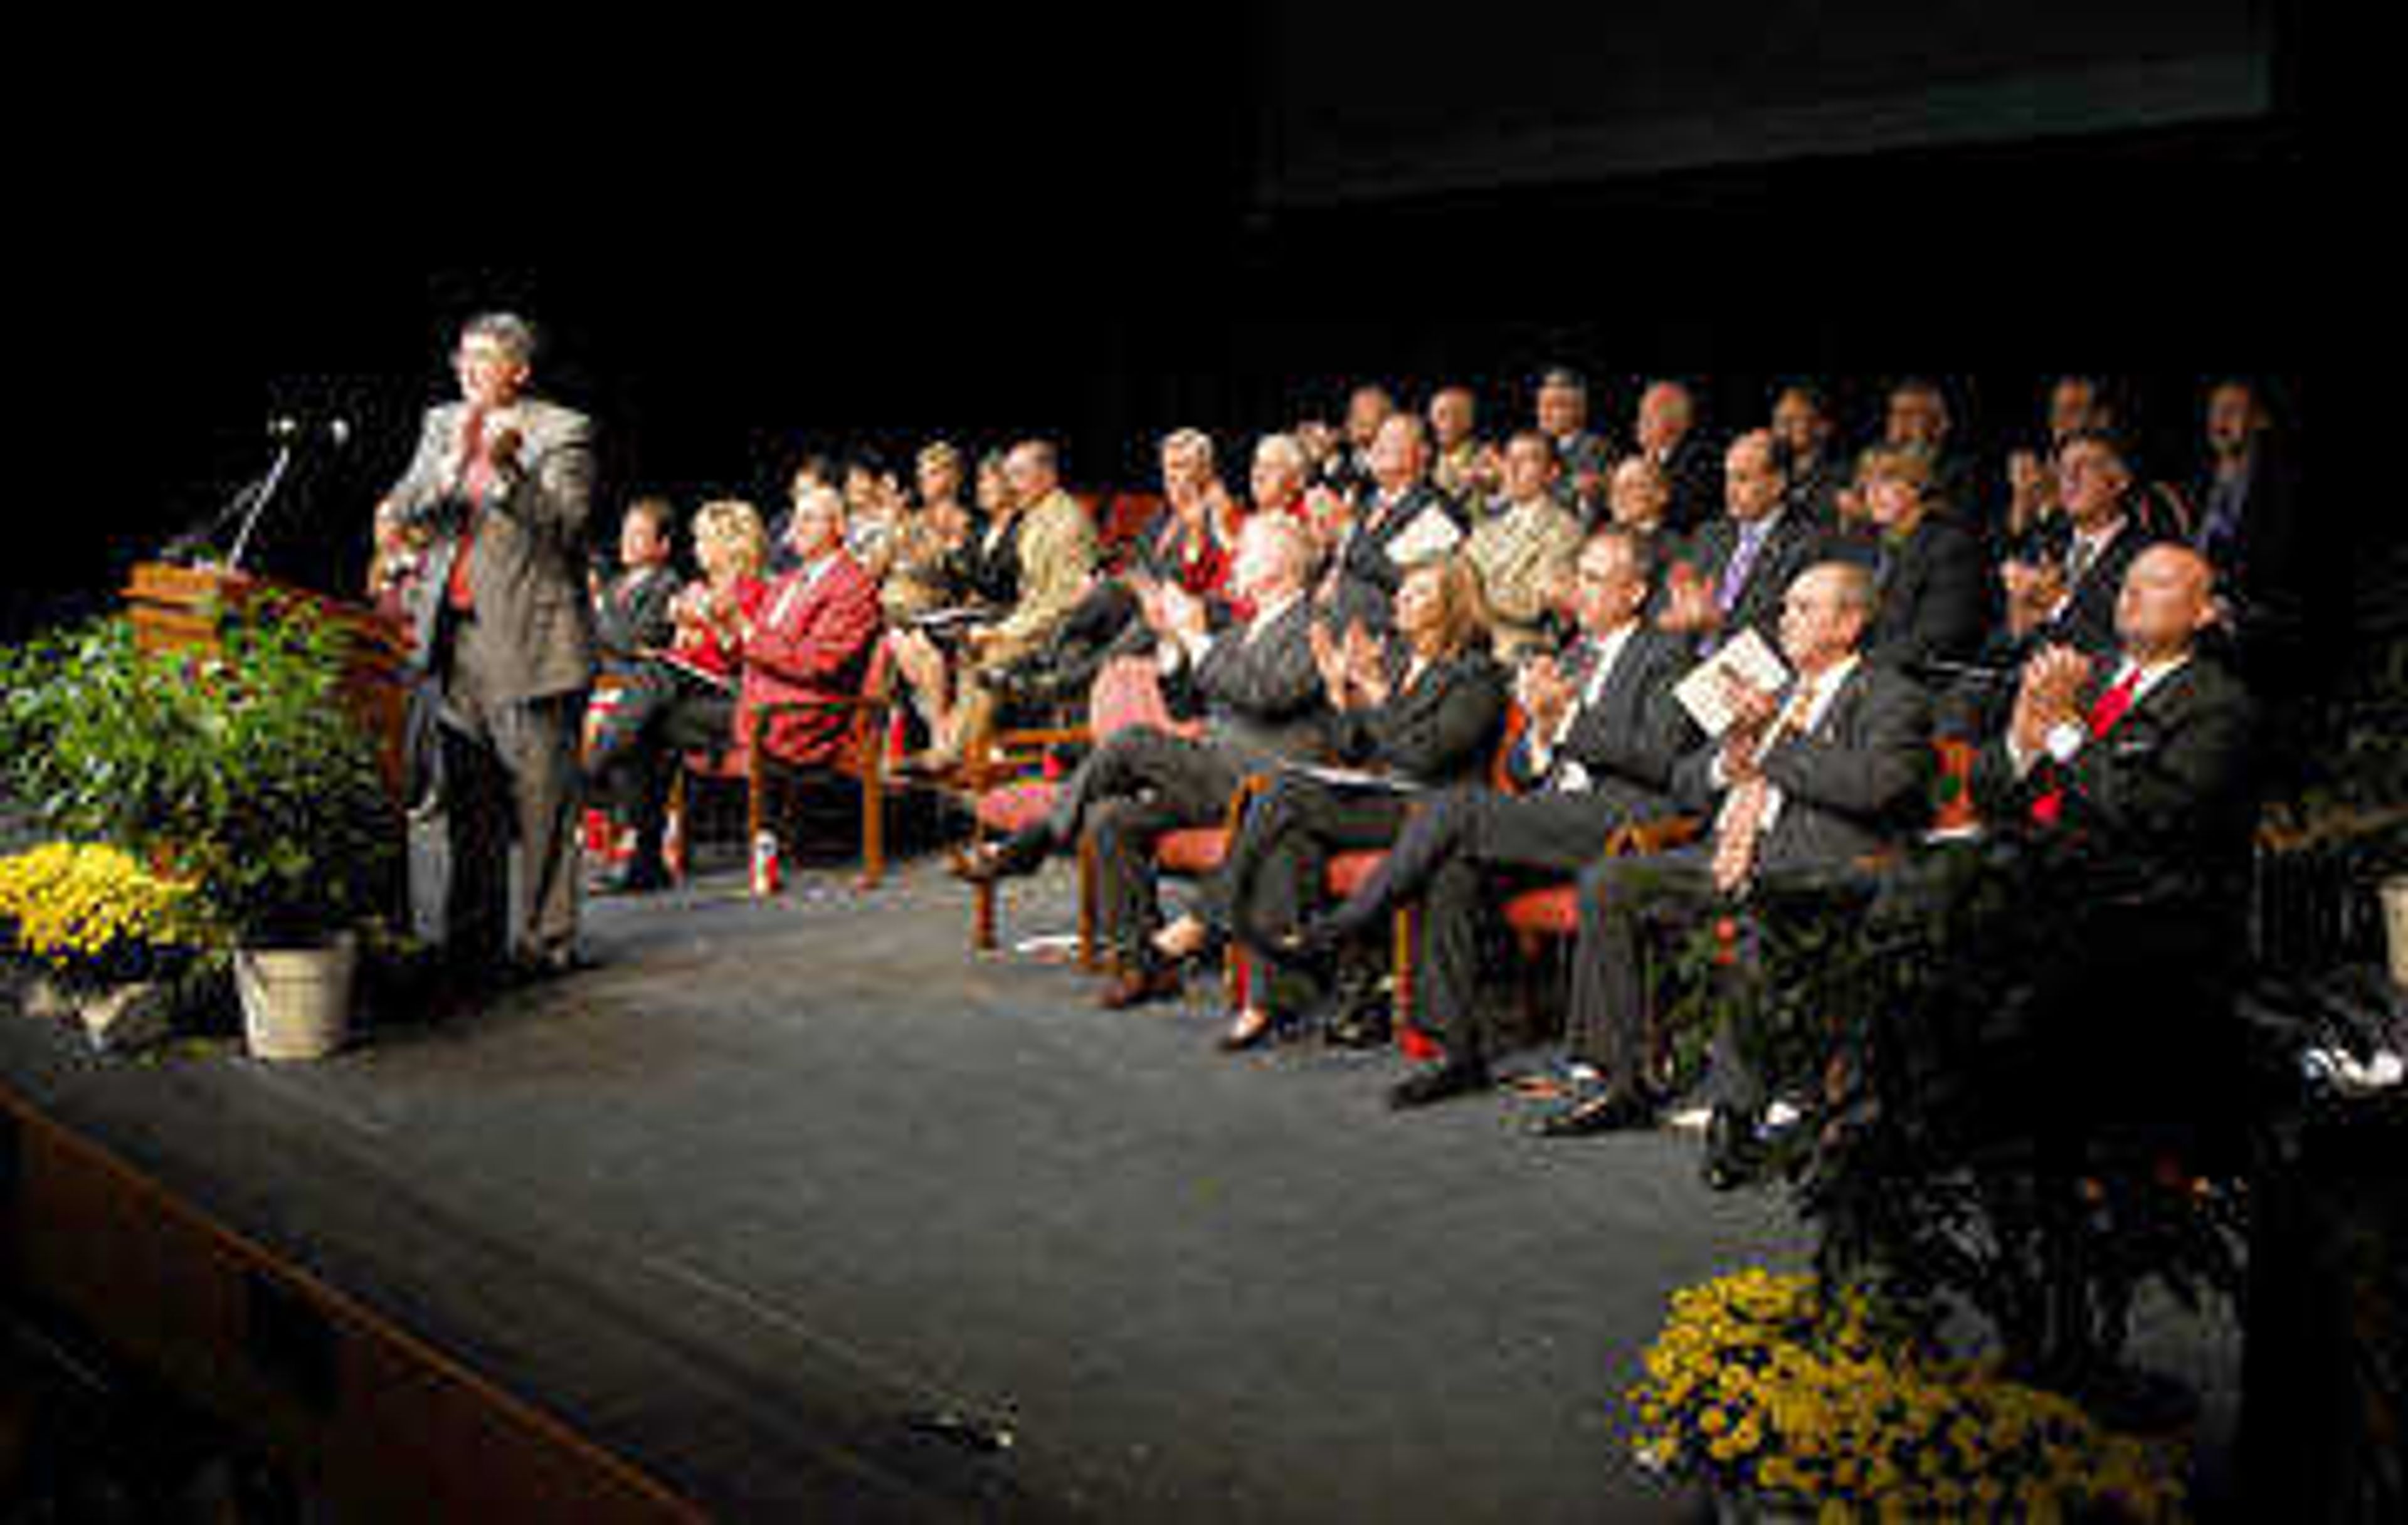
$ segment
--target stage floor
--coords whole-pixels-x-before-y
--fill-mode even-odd
[[[1231,1058],[1215,1051],[1217,992],[1124,1014],[1093,1009],[1088,978],[1039,957],[967,951],[968,895],[924,858],[865,896],[841,867],[791,875],[784,897],[757,902],[728,874],[664,896],[588,905],[592,970],[436,1025],[385,1024],[331,1061],[278,1069],[222,1051],[106,1060],[52,1025],[0,1021],[0,1085],[724,1518],[960,1518],[1251,1521],[1682,1520],[1697,1502],[1638,1473],[1612,1412],[1675,1286],[1748,1261],[1799,1264],[1806,1242],[1774,1193],[1711,1194],[1698,1180],[1696,1140],[1669,1132],[1578,1142],[1527,1137],[1527,1105],[1498,1093],[1399,1117],[1382,1103],[1401,1059],[1300,1045]],[[2229,1333],[2178,1318],[2143,1333],[2145,1353],[2209,1389],[2209,1437],[2227,1421],[2237,1354]],[[1006,892],[1005,940],[1068,928],[1066,869]]]

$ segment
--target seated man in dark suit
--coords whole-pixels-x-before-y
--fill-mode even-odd
[[[2066,644],[2094,655],[2112,650],[2115,640],[2115,611],[2125,576],[2133,560],[2155,540],[2129,507],[2134,479],[2119,447],[2106,436],[2082,435],[2068,440],[2057,460],[2060,511],[2071,533],[2058,558],[2010,560],[2001,570],[2006,593],[2006,640],[1993,643],[1998,652],[2014,661],[2046,644]]]
[[[1202,603],[1171,585],[1157,585],[1148,597],[1145,617],[1161,637],[1168,697],[1191,699],[1204,712],[1204,732],[1193,740],[1140,725],[1112,732],[1066,780],[1047,817],[957,864],[957,873],[974,881],[1033,871],[1050,852],[1069,846],[1086,829],[1097,851],[1099,924],[1118,967],[1100,1000],[1113,1010],[1177,993],[1177,968],[1154,946],[1160,917],[1152,850],[1169,830],[1218,824],[1243,778],[1289,759],[1313,759],[1321,750],[1325,688],[1310,639],[1312,544],[1301,524],[1283,514],[1251,517],[1240,533],[1233,590],[1254,611],[1248,622],[1212,633]]]
[[[2115,1105],[2181,1106],[2166,1068],[2219,1057],[2218,1032],[2200,1024],[2225,1007],[2242,951],[2257,803],[2252,768],[2253,702],[2235,679],[2197,647],[2215,617],[2214,579],[2204,557],[2185,547],[2160,543],[2134,559],[2117,604],[2118,653],[2100,660],[2066,646],[2044,647],[2027,663],[2007,731],[1977,755],[1970,783],[1986,823],[2021,842],[2038,891],[2073,911],[2059,956],[2036,971],[2035,1019],[2045,1026],[2032,1057],[2051,1086],[2100,1084],[2095,1101],[2119,1087],[2155,1086],[2157,1095],[2126,1094]]]
[[[1735,718],[1720,739],[1685,757],[1674,773],[1674,794],[1687,806],[1714,817],[1707,842],[1660,855],[1600,859],[1583,872],[1568,1029],[1570,1057],[1597,1074],[1538,1123],[1542,1135],[1568,1137],[1650,1125],[1657,1112],[1644,1053],[1647,1004],[1641,935],[1653,921],[1686,923],[1743,903],[1756,886],[1849,875],[1901,844],[1928,815],[1930,704],[1921,688],[1894,669],[1861,660],[1861,642],[1872,613],[1871,575],[1859,566],[1825,561],[1799,575],[1784,599],[1780,643],[1794,673],[1783,691],[1766,695],[1734,680],[1728,695]],[[1762,1079],[1742,1061],[1730,1033],[1716,1037],[1713,1084],[1718,1137],[1748,1137],[1766,1101]]]
[[[1528,723],[1507,760],[1513,795],[1477,786],[1437,795],[1411,820],[1383,864],[1341,907],[1310,924],[1297,942],[1297,956],[1318,958],[1381,923],[1395,904],[1420,897],[1425,908],[1415,976],[1419,1025],[1443,1046],[1444,1058],[1403,1079],[1389,1094],[1398,1108],[1419,1106],[1485,1087],[1493,1033],[1478,1000],[1478,934],[1497,875],[1517,871],[1571,873],[1598,856],[1613,829],[1677,813],[1669,790],[1675,762],[1701,738],[1670,690],[1690,663],[1686,643],[1643,623],[1655,572],[1645,538],[1612,525],[1590,536],[1577,560],[1571,602],[1580,631],[1562,659],[1536,659],[1522,669],[1518,696]]]
[[[606,800],[618,826],[636,832],[636,845],[626,867],[599,887],[639,891],[661,887],[668,881],[655,843],[642,840],[651,781],[635,741],[674,698],[674,683],[654,660],[676,638],[671,608],[680,585],[672,566],[674,509],[665,498],[643,497],[631,504],[622,518],[618,572],[606,580],[595,573],[594,594],[595,643],[603,673],[613,681],[607,697],[588,700],[585,770],[589,798]]]
[[[1363,590],[1355,601],[1378,619],[1374,633],[1384,634],[1394,597],[1408,566],[1454,549],[1466,531],[1463,511],[1428,481],[1429,447],[1426,424],[1415,414],[1397,411],[1381,423],[1367,457],[1371,479],[1335,550],[1339,578]]]
[[[1777,635],[1784,594],[1792,578],[1822,553],[1821,534],[1786,508],[1787,481],[1770,433],[1760,430],[1740,437],[1725,454],[1726,511],[1698,527],[1667,576],[1665,606],[1657,621],[1663,628],[1692,637],[1700,649],[1711,650],[1750,626],[1770,640]]]

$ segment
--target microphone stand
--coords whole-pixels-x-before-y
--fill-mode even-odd
[[[294,448],[293,439],[287,439],[280,442],[276,455],[266,474],[261,481],[227,558],[226,567],[227,571],[238,571],[251,537],[265,509],[274,496],[292,461]]]

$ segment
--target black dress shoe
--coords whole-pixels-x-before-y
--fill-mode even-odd
[[[1477,1060],[1460,1061],[1450,1058],[1425,1066],[1394,1085],[1388,1092],[1388,1104],[1392,1110],[1411,1110],[1488,1088],[1492,1081],[1484,1062]]]
[[[1567,1104],[1541,1115],[1530,1129],[1538,1136],[1555,1138],[1581,1137],[1653,1128],[1658,1112],[1653,1100],[1635,1091],[1601,1090],[1582,1095]]]
[[[1312,916],[1270,941],[1268,950],[1277,961],[1305,971],[1327,969],[1362,928],[1353,923],[1340,920],[1334,914]]]
[[[1181,994],[1183,983],[1180,971],[1174,967],[1134,959],[1112,977],[1096,1000],[1102,1009],[1113,1011],[1124,1010],[1153,1001],[1176,998]]]
[[[1392,1040],[1393,1029],[1384,1005],[1367,1009],[1359,1007],[1347,1011],[1327,1022],[1324,1029],[1325,1041],[1331,1046],[1347,1049],[1367,1050],[1383,1047]]]
[[[1701,1171],[1707,1186],[1716,1191],[1729,1191],[1760,1178],[1765,1162],[1765,1150],[1757,1135],[1756,1117],[1737,1107],[1715,1106],[1707,1127]]]
[[[1041,832],[1021,831],[997,841],[954,853],[950,868],[956,877],[972,884],[993,883],[1002,879],[1025,876],[1036,872],[1047,856],[1048,838]]]

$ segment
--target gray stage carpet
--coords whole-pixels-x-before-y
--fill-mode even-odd
[[[1223,1016],[1211,993],[1135,1014],[1093,1010],[1086,978],[1039,957],[968,953],[966,894],[924,860],[865,896],[837,869],[792,875],[785,897],[756,903],[724,875],[666,896],[588,907],[594,970],[437,1025],[388,1023],[330,1062],[269,1069],[222,1050],[131,1062],[90,1057],[60,1029],[0,1021],[0,1079],[215,1211],[731,1518],[969,1517],[1160,1521],[1683,1520],[1698,1503],[1637,1473],[1612,1412],[1675,1286],[1751,1260],[1798,1264],[1806,1243],[1773,1194],[1712,1195],[1698,1180],[1696,1141],[1674,1133],[1561,1143],[1526,1136],[1526,1105],[1498,1094],[1396,1117],[1380,1094],[1403,1061],[1301,1045],[1232,1058],[1211,1048]],[[1005,938],[1067,929],[1067,870],[1007,892]],[[2183,1321],[2150,1338],[2207,1386],[2229,1382],[2229,1338]]]

